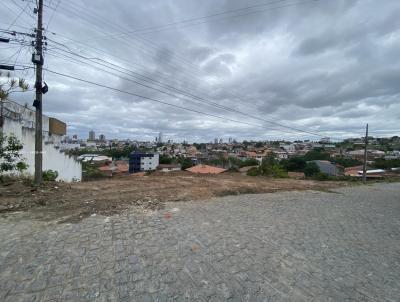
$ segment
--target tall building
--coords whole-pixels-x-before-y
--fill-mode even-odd
[[[106,138],[104,134],[100,134],[99,136],[99,140],[103,142],[106,141]]]
[[[74,139],[72,140],[77,140],[78,139],[78,135],[76,134],[74,134],[72,138]]]
[[[162,133],[163,132],[159,132],[158,141],[158,143],[162,143],[162,138],[163,140]]]
[[[92,130],[90,131],[89,132],[89,139],[87,140],[94,141],[96,139],[95,134],[96,133]]]

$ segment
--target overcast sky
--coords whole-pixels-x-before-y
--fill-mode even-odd
[[[196,141],[209,141],[215,138],[227,138],[263,140],[280,138],[291,139],[319,139],[308,134],[282,132],[290,130],[247,116],[252,116],[335,138],[361,136],[367,122],[373,136],[400,135],[400,0],[326,0],[312,1],[290,0],[249,1],[231,0],[165,0],[137,1],[119,0],[109,1],[47,0],[44,14],[48,40],[48,50],[46,54],[46,68],[132,93],[229,119],[225,120],[180,109],[131,95],[95,86],[46,72],[45,80],[50,90],[44,97],[44,114],[64,120],[68,125],[68,134],[87,138],[89,130],[105,134],[107,138],[123,138],[151,140],[161,131],[166,139]],[[20,0],[3,0],[0,8],[2,29],[6,28],[14,21],[21,10],[27,3]],[[2,45],[0,49],[0,62],[29,62],[31,50],[27,47],[20,52],[16,46]],[[33,28],[34,18],[23,12],[11,29],[28,32],[25,26]],[[13,99],[21,103],[32,103],[33,93],[13,94]],[[205,104],[205,100],[248,114],[244,115]],[[33,70],[14,73],[32,80]],[[156,88],[162,92],[138,85],[135,81]],[[186,96],[179,95],[176,89],[186,92]],[[72,51],[91,60],[68,53]],[[249,124],[235,123],[235,119]],[[105,67],[108,62],[116,65]],[[198,18],[193,21],[179,22]]]

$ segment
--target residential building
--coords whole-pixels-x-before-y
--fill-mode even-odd
[[[129,173],[134,173],[144,171],[149,171],[156,170],[157,166],[159,166],[159,154],[157,153],[142,153],[134,152],[130,154],[129,163]]]
[[[42,149],[43,151],[43,170],[54,170],[58,172],[57,180],[67,182],[76,181],[80,181],[82,177],[82,168],[81,164],[77,159],[62,152],[62,145],[63,137],[66,133],[67,127],[65,123],[54,118],[43,115],[42,121],[43,139]],[[24,173],[34,176],[35,168],[35,111],[26,106],[7,100],[1,103],[1,117],[2,123],[1,131],[5,136],[14,135],[21,143],[24,147],[20,152],[24,160],[28,167]]]

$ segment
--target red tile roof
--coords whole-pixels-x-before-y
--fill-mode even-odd
[[[200,164],[185,170],[193,173],[210,174],[218,174],[226,171],[226,169],[224,169],[207,165],[202,165]]]

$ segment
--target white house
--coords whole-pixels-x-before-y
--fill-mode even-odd
[[[58,176],[57,180],[69,182],[74,181],[80,181],[82,176],[82,170],[81,163],[73,157],[61,152],[61,144],[62,138],[66,133],[66,124],[56,119],[43,115],[42,123],[43,135],[43,143],[42,147],[43,153],[43,170],[54,170],[58,172]],[[22,143],[23,147],[21,153],[28,167],[26,173],[30,175],[34,175],[35,143],[35,111],[27,107],[8,100],[0,103],[1,109],[0,108],[2,124],[1,131],[5,136],[14,135]]]

